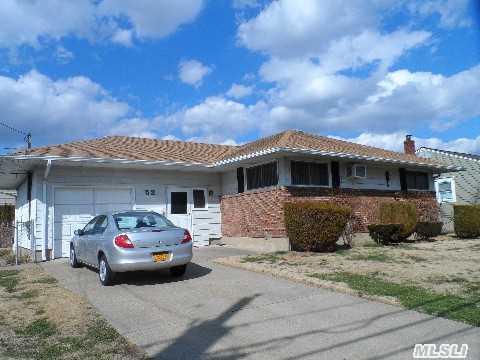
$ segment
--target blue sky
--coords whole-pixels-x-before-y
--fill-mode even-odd
[[[343,138],[362,143],[399,150],[405,133],[414,134],[418,144],[480,154],[480,58],[479,3],[474,0],[374,0],[370,1],[302,0],[257,1],[253,0],[185,0],[176,2],[147,0],[82,0],[67,2],[60,0],[25,1],[3,0],[0,6],[0,42],[0,121],[20,129],[32,132],[34,146],[112,135],[138,136],[233,144],[251,140],[290,128]],[[22,137],[0,127],[0,147],[22,147]]]

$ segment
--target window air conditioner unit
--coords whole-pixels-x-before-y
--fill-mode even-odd
[[[347,166],[346,172],[346,176],[349,178],[359,178],[363,179],[367,177],[367,169],[365,165],[354,164],[352,165]]]

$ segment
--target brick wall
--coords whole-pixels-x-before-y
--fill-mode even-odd
[[[354,229],[359,232],[365,232],[367,225],[376,221],[378,216],[379,203],[393,201],[410,201],[415,202],[419,218],[423,220],[434,220],[438,218],[438,205],[432,192],[412,192],[406,193],[388,191],[372,190],[342,189],[299,187],[276,187],[278,188],[264,189],[240,194],[223,196],[221,201],[222,219],[222,230],[223,236],[232,237],[262,237],[266,236],[279,237],[284,237],[286,234],[283,217],[283,204],[288,201],[333,201],[338,204],[348,206],[352,208],[355,222]]]

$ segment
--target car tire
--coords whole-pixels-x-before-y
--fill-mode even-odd
[[[82,265],[81,264],[78,260],[76,256],[75,248],[72,244],[70,247],[70,260],[69,258],[70,266],[73,268],[78,268]]]
[[[113,284],[114,276],[115,275],[110,268],[110,267],[106,258],[105,255],[101,255],[98,268],[99,268],[99,277],[100,283],[104,286],[109,286]]]
[[[186,263],[185,265],[176,266],[171,268],[170,267],[170,272],[171,276],[176,277],[180,277],[184,275],[186,271],[187,267]]]

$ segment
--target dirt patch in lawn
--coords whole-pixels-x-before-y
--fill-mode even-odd
[[[426,312],[463,321],[480,326],[480,239],[466,240],[448,236],[442,236],[430,242],[422,242],[406,243],[395,246],[380,246],[362,236],[356,240],[352,249],[341,249],[333,253],[311,253],[289,252],[273,253],[217,259],[218,263],[270,274],[281,277],[369,297],[391,303],[403,305],[409,308],[417,308],[421,310],[421,306],[405,305],[402,300],[414,295],[420,298],[432,295],[452,297],[446,300],[463,308],[469,307],[467,315],[452,316],[434,309]],[[374,289],[369,279],[381,284],[394,284],[391,292]],[[409,288],[392,290],[395,285],[409,286]],[[402,291],[407,291],[406,296]]]
[[[146,355],[120,335],[83,299],[58,285],[55,279],[51,277],[38,265],[32,265],[20,269],[0,268],[0,302],[2,306],[0,314],[0,354],[2,358],[45,359],[144,359]]]

